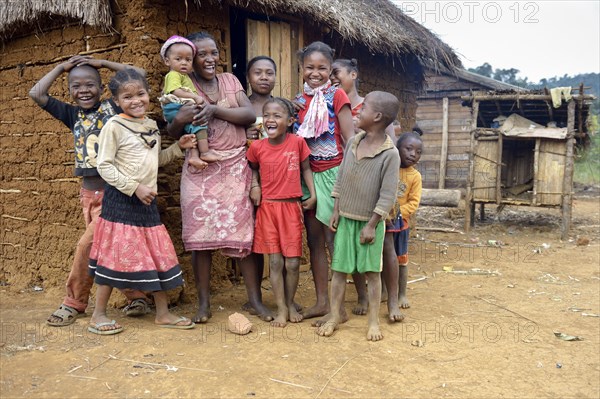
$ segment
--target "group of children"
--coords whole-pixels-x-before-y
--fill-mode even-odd
[[[303,92],[292,101],[258,92],[262,108],[254,128],[265,138],[250,143],[246,156],[256,175],[250,195],[257,208],[253,252],[269,255],[270,277],[278,311],[271,325],[281,327],[304,318],[323,316],[315,323],[318,335],[330,336],[347,318],[344,308],[346,274],[353,273],[362,307],[368,307],[368,340],[383,339],[378,320],[382,276],[387,288],[389,321],[403,320],[399,307],[409,307],[406,298],[408,220],[418,206],[421,188],[420,174],[414,167],[423,151],[420,135],[411,132],[401,135],[396,145],[389,131],[399,111],[399,100],[389,92],[371,92],[363,99],[357,92],[358,71],[355,61],[339,60],[334,63],[333,50],[323,42],[313,42],[299,53],[304,81]],[[89,271],[97,284],[96,304],[88,330],[101,336],[121,332],[124,328],[106,315],[106,307],[113,287],[121,289],[132,303],[149,300],[144,292],[151,292],[156,306],[155,323],[162,327],[185,329],[194,328],[192,320],[169,313],[166,291],[184,284],[172,241],[160,219],[156,204],[158,167],[183,156],[182,150],[189,150],[190,165],[200,169],[208,162],[218,161],[208,146],[205,126],[189,126],[179,141],[162,150],[157,123],[145,116],[151,99],[144,70],[84,56],[75,56],[46,75],[32,88],[30,95],[40,106],[65,123],[75,133],[76,169],[83,178],[82,201],[88,227],[78,246],[79,256],[69,279],[82,286],[74,295],[67,288],[67,297],[61,306],[48,320],[49,325],[68,325],[84,313],[92,282],[82,276],[82,258],[89,256]],[[193,72],[194,44],[183,37],[173,36],[166,41],[160,53],[171,72],[166,76],[161,102],[166,120],[171,120],[183,103],[190,101],[203,106],[188,75]],[[306,227],[317,299],[316,305],[300,313],[294,299],[298,283],[303,223]],[[71,106],[48,96],[48,89],[62,72],[69,72],[69,91],[77,106]],[[100,101],[102,85],[98,69],[104,67],[117,72],[108,85],[113,99]],[[331,254],[333,274],[329,301],[326,246]],[[99,196],[93,206],[85,203],[83,199],[88,190]],[[368,295],[364,299],[365,277],[368,282]]]

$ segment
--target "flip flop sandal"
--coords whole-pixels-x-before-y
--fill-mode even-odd
[[[130,304],[126,306],[123,310],[128,317],[137,317],[142,316],[150,312],[150,308],[146,300],[140,298],[133,300]]]
[[[55,327],[62,327],[67,326],[73,324],[76,320],[78,318],[85,315],[85,312],[80,312],[73,308],[63,304],[61,304],[59,308],[47,319],[47,325]],[[61,319],[59,322],[51,321],[52,317]]]
[[[179,318],[168,324],[157,324],[158,326],[162,328],[181,329],[192,329],[195,327],[195,323],[191,322],[191,324],[184,324],[186,325],[177,324],[186,321],[191,321],[191,320],[185,317],[181,316]]]
[[[106,330],[102,330],[101,327],[109,326],[113,326],[113,327],[117,324],[115,320],[111,320],[110,322],[106,322],[98,323],[88,326],[88,331],[95,334],[100,335],[112,335],[117,334],[123,331],[125,329],[121,326],[116,328]]]

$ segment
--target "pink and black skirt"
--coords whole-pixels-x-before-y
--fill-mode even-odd
[[[130,197],[108,184],[103,198],[101,214],[94,229],[94,240],[90,254],[89,273],[93,277],[96,284],[107,285],[117,288],[128,288],[154,292],[169,290],[183,285],[182,271],[177,258],[173,244],[167,231],[161,222],[155,199],[150,206],[144,204],[134,195]]]

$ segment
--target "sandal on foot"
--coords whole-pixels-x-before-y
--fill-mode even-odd
[[[170,323],[166,324],[158,324],[156,325],[162,328],[183,329],[192,329],[196,326],[195,325],[191,320],[185,317],[181,316],[179,318]],[[180,323],[184,321],[188,321],[191,323],[185,325],[177,324]]]
[[[85,315],[85,312],[80,312],[73,308],[63,304],[61,304],[59,308],[47,319],[47,325],[55,327],[62,327],[70,325],[74,323],[76,319],[80,317]],[[51,321],[52,318],[57,318],[61,321]]]
[[[101,329],[102,327],[109,326],[116,326],[117,324],[115,320],[111,320],[110,322],[105,322],[92,324],[88,327],[88,331],[95,334],[100,335],[110,335],[117,334],[123,331],[125,329],[121,326],[116,328],[105,330]]]
[[[139,298],[141,299],[136,299],[126,306],[123,310],[128,317],[135,317],[142,316],[150,312],[149,306],[146,300]]]

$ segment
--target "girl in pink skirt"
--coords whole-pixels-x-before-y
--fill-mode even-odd
[[[155,121],[144,116],[149,104],[147,81],[133,69],[125,69],[114,76],[109,85],[114,101],[124,112],[111,118],[102,129],[99,139],[97,166],[98,172],[107,183],[102,204],[103,208],[94,233],[94,241],[90,255],[90,272],[98,286],[96,293],[96,304],[88,329],[92,333],[103,335],[115,334],[123,331],[123,327],[106,316],[106,307],[113,288],[131,288],[153,292],[156,306],[155,323],[162,327],[185,329],[193,328],[194,324],[189,319],[169,313],[166,291],[183,285],[182,272],[171,240],[165,227],[161,222],[156,203],[158,167],[183,156],[181,149],[194,147],[196,141],[193,135],[185,135],[176,143],[161,151],[161,137]]]

